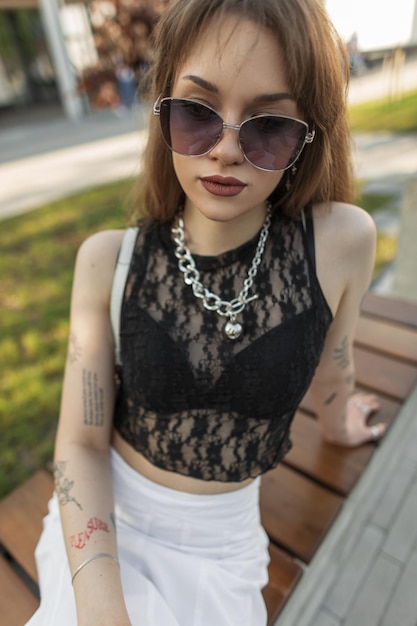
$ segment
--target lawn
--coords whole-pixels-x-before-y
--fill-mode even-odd
[[[402,98],[392,99],[388,98],[356,105],[349,108],[349,115],[351,127],[354,132],[381,132],[404,133],[417,132],[417,90],[404,94]]]
[[[3,221],[0,233],[0,364],[0,497],[32,473],[35,468],[45,466],[51,458],[59,404],[61,384],[68,331],[69,302],[75,256],[81,241],[96,230],[124,227],[124,198],[131,183],[120,182],[56,202],[23,216]]]

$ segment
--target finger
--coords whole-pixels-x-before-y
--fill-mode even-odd
[[[364,394],[354,394],[349,400],[347,405],[351,408],[355,408],[361,411],[363,414],[368,415],[373,412],[377,410],[380,406],[379,400],[376,396]]]
[[[368,429],[369,436],[368,440],[370,441],[374,441],[375,442],[381,439],[385,433],[386,429],[386,425],[382,423],[381,423],[370,426]]]
[[[368,393],[360,392],[356,392],[358,393],[353,394],[351,398],[358,399],[363,402],[368,403],[373,406],[377,405],[378,407],[380,403],[377,395]]]

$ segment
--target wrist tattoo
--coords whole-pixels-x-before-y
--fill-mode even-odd
[[[103,388],[99,386],[97,373],[83,368],[82,376],[83,415],[84,424],[90,426],[96,426],[101,427],[104,423],[104,392]]]
[[[95,532],[100,531],[108,533],[110,532],[108,525],[100,519],[96,517],[91,517],[88,521],[85,529],[75,534],[70,536],[70,542],[71,546],[77,549],[83,549],[87,544],[91,536]]]
[[[326,406],[328,406],[334,401],[338,394],[336,393],[338,392],[333,392],[324,402],[323,404]]]
[[[345,369],[350,366],[349,351],[349,343],[348,338],[349,337],[345,336],[342,341],[340,346],[334,349],[334,359],[337,365],[341,369]]]
[[[83,510],[82,506],[75,498],[71,496],[69,492],[74,487],[74,482],[65,477],[64,473],[66,468],[66,462],[62,461],[59,461],[54,464],[54,475],[55,491],[57,495],[58,499],[60,505],[65,505],[71,502],[75,504],[80,510]]]

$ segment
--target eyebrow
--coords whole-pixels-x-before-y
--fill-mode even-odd
[[[276,102],[282,100],[289,99],[295,101],[295,98],[290,93],[284,92],[279,92],[275,93],[261,94],[254,98],[254,103],[271,103]],[[219,92],[218,88],[212,83],[198,76],[194,75],[187,75],[183,77],[183,80],[188,80],[194,83],[200,87],[211,93],[218,94]]]

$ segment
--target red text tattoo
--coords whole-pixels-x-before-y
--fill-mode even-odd
[[[110,532],[108,525],[97,517],[93,517],[88,520],[86,527],[86,529],[82,531],[70,536],[70,542],[71,546],[77,549],[83,549],[87,544],[92,534],[97,531]]]

